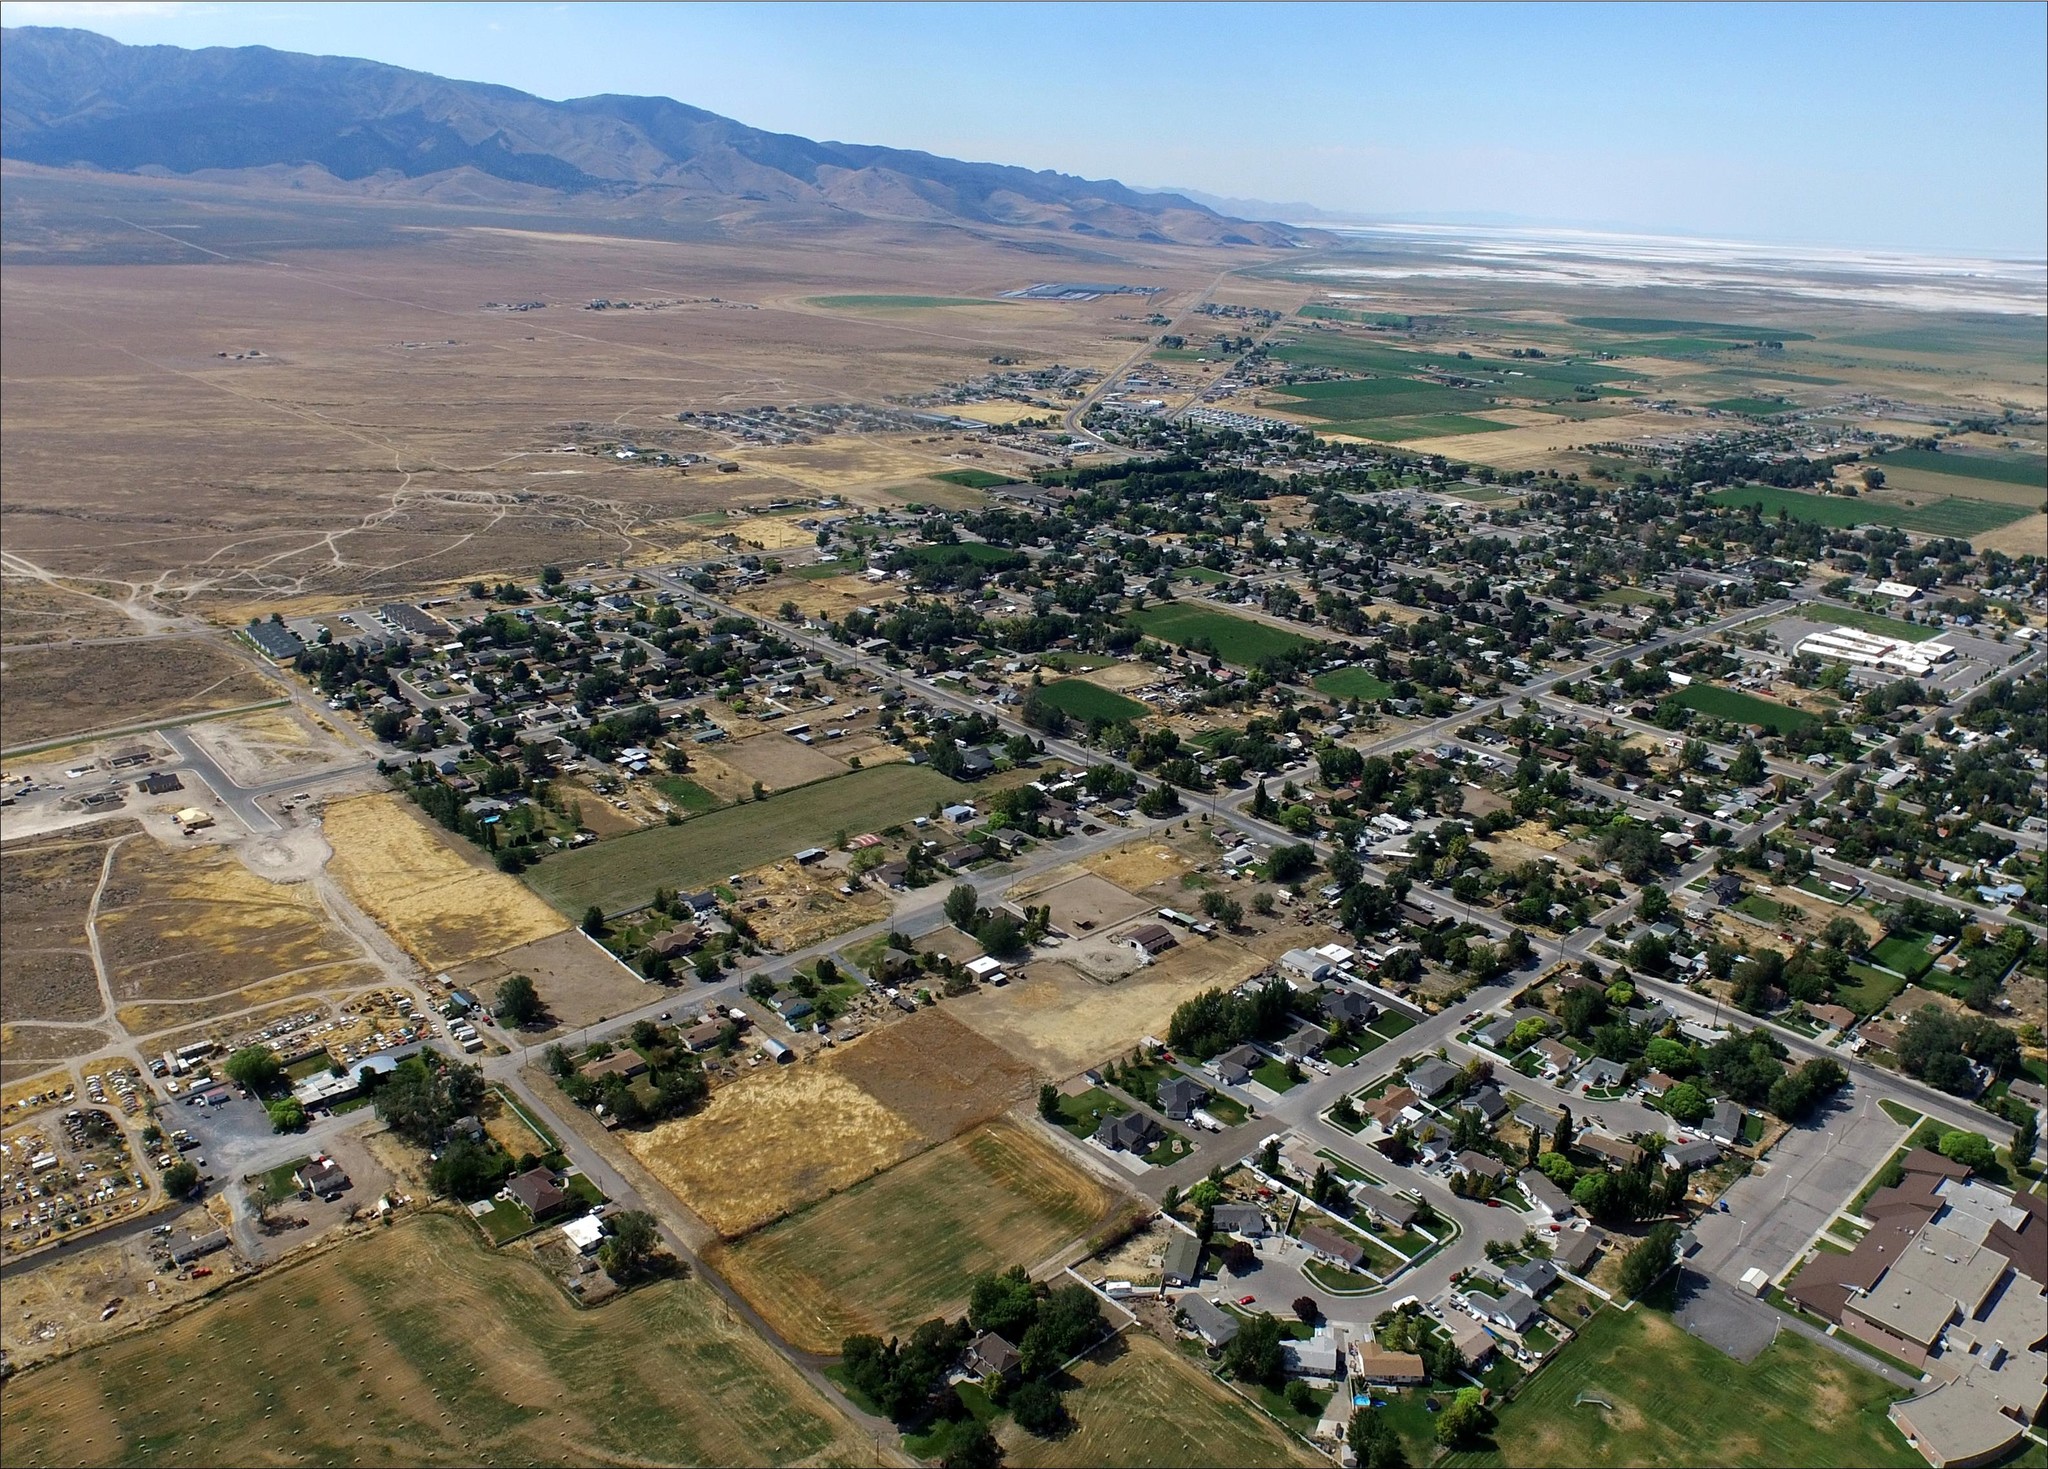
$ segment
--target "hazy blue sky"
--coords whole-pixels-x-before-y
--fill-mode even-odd
[[[666,95],[774,130],[1341,210],[1430,219],[1482,216],[1730,237],[1937,251],[2048,253],[2048,7],[2040,4],[1724,5],[688,5],[66,4],[0,3],[6,24],[77,24],[134,44],[247,45],[362,57],[562,98],[605,92]]]

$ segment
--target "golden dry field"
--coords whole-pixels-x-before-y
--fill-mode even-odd
[[[86,838],[62,836],[0,846],[0,929],[7,936],[0,946],[0,1020],[92,1021],[102,1016],[104,1009],[86,935],[86,919],[112,839],[102,834]]]
[[[1109,1190],[1051,1148],[1004,1121],[981,1126],[713,1253],[713,1263],[757,1308],[780,1335],[800,1349],[833,1353],[850,1334],[906,1335],[923,1319],[959,1313],[974,1275],[1018,1264],[1032,1268],[1100,1223],[1114,1201]]]
[[[566,921],[516,879],[486,867],[437,833],[400,795],[381,793],[347,799],[323,808],[323,832],[334,853],[327,869],[358,906],[371,915],[426,968],[440,971],[563,931]]]
[[[9,748],[67,736],[232,707],[283,697],[284,688],[259,674],[249,663],[203,640],[188,638],[147,638],[82,646],[10,646],[0,654],[0,677],[7,685],[3,738]]]
[[[697,1281],[675,1279],[646,1286],[596,1309],[580,1309],[533,1263],[485,1248],[466,1221],[430,1213],[276,1270],[196,1311],[20,1375],[0,1399],[11,1465],[234,1463],[698,1465],[873,1463],[878,1448]]]

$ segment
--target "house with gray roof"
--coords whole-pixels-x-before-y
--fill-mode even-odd
[[[1741,1140],[1747,1115],[1744,1109],[1735,1102],[1724,1100],[1717,1104],[1712,1115],[1699,1129],[1709,1138],[1725,1146],[1733,1145]]]
[[[1240,1326],[1239,1320],[1200,1295],[1189,1294],[1181,1297],[1176,1304],[1176,1310],[1194,1332],[1212,1349],[1225,1347],[1239,1334]]]
[[[1175,1230],[1164,1253],[1162,1268],[1162,1282],[1169,1287],[1193,1286],[1199,1278],[1199,1266],[1202,1249],[1200,1240],[1191,1234],[1185,1234]]]
[[[1157,1090],[1159,1110],[1171,1120],[1182,1120],[1187,1118],[1208,1098],[1208,1089],[1192,1079],[1184,1076],[1174,1076],[1160,1083]]]
[[[1548,1259],[1537,1258],[1513,1264],[1501,1273],[1506,1284],[1533,1298],[1540,1298],[1542,1294],[1555,1285],[1560,1277],[1557,1267]]]
[[[1407,1085],[1424,1099],[1433,1099],[1448,1089],[1462,1074],[1460,1069],[1441,1059],[1430,1057],[1410,1070],[1406,1079]]]

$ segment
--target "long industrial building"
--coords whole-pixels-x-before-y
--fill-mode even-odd
[[[1915,678],[1923,677],[1955,657],[1955,649],[1941,642],[1912,642],[1889,638],[1852,628],[1832,628],[1810,634],[1797,644],[1795,651],[1824,659],[1844,661],[1853,665]]]

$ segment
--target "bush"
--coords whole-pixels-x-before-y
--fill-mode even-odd
[[[1010,1396],[1009,1407],[1019,1426],[1039,1437],[1050,1437],[1060,1432],[1068,1421],[1060,1393],[1043,1382],[1034,1381],[1021,1384]]]
[[[1979,1173],[1989,1170],[1996,1165],[1995,1148],[1984,1136],[1962,1130],[1951,1130],[1943,1134],[1937,1147],[1942,1155]]]

